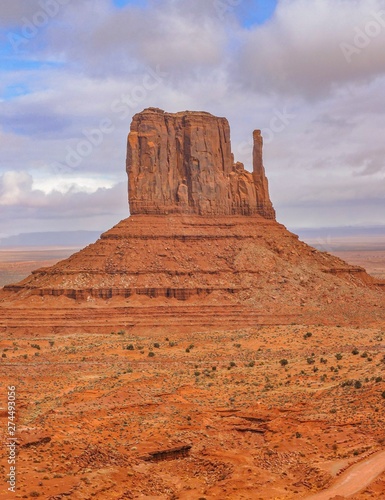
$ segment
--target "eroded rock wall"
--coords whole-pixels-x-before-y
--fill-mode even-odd
[[[259,214],[270,219],[275,219],[275,213],[269,197],[267,180],[262,162],[262,138],[259,131],[254,132],[254,156],[253,173],[248,172],[241,163],[235,163],[231,150],[230,131],[228,121],[205,112],[182,112],[173,114],[154,108],[149,108],[134,116],[128,138],[127,157],[127,170],[129,182],[129,201],[131,214],[157,214],[180,213],[204,215],[252,215]]]

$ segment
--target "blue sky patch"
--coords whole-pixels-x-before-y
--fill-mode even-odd
[[[1,98],[1,99],[5,100],[9,100],[23,95],[27,95],[31,91],[22,83],[18,83],[20,84],[15,84],[7,86],[2,93]]]
[[[240,3],[238,16],[241,22],[243,27],[249,28],[255,25],[259,25],[264,23],[268,20],[273,16],[277,6],[279,0],[252,0],[241,5]]]
[[[147,3],[147,0],[113,0],[113,4],[117,7],[119,8],[123,8],[129,5],[132,5],[142,7],[146,7]]]

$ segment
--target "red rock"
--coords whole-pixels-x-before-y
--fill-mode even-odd
[[[262,138],[259,131],[254,131],[253,173],[246,171],[242,163],[235,163],[231,152],[230,131],[228,120],[203,112],[182,112],[173,114],[154,108],[149,108],[134,116],[128,138],[127,159],[127,170],[129,182],[129,201],[131,214],[162,214],[177,213],[207,215],[260,215],[269,219],[275,219],[275,212],[269,197],[268,185],[262,161]]]

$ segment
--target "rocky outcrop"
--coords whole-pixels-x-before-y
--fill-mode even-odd
[[[262,161],[262,138],[259,130],[254,132],[253,173],[247,171],[242,163],[235,163],[231,148],[229,123],[225,118],[219,118],[205,112],[183,112],[172,114],[153,107],[134,115],[128,140],[127,155],[127,170],[129,182],[129,201],[131,214],[160,214],[179,213],[205,215],[260,215],[269,219],[275,219],[275,212],[269,197],[268,185]]]

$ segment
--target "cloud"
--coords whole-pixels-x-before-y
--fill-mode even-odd
[[[350,82],[363,83],[385,72],[385,63],[383,51],[385,40],[385,4],[383,0],[281,0],[272,20],[262,26],[257,26],[243,34],[243,40],[233,66],[239,82],[246,88],[259,91],[301,95],[313,99],[319,96],[324,96],[339,86]]]
[[[32,187],[32,176],[26,172],[18,172],[10,171],[4,173],[0,178],[0,206],[17,205],[22,201],[25,192],[30,192]]]
[[[103,231],[116,224],[118,220],[128,217],[129,213],[127,199],[127,184],[124,182],[116,184],[109,188],[97,188],[93,186],[93,192],[85,192],[74,186],[63,193],[58,190],[44,191],[45,186],[37,184],[41,189],[34,188],[32,177],[26,173],[9,172],[0,176],[0,205],[1,209],[0,224],[0,234],[7,235],[28,232],[87,229]]]
[[[126,138],[132,116],[146,107],[156,106],[172,112],[188,109],[204,110],[230,119],[234,157],[251,168],[251,132],[261,127],[265,138],[265,162],[273,200],[282,223],[299,226],[320,224],[326,226],[332,221],[364,220],[360,214],[385,222],[383,211],[379,211],[385,187],[381,131],[385,129],[383,98],[385,67],[383,52],[385,29],[381,23],[382,9],[385,17],[385,0],[280,0],[272,17],[263,24],[254,23],[260,14],[255,0],[229,1],[150,0],[143,5],[132,2],[120,10],[109,0],[70,0],[29,38],[20,45],[20,53],[15,52],[9,42],[5,49],[6,61],[0,85],[0,146],[3,154],[0,163],[0,201],[2,208],[0,232],[15,231],[10,222],[38,231],[48,228],[106,228],[127,213],[125,161]],[[15,33],[22,37],[26,19],[32,22],[43,2],[59,0],[5,0],[0,24],[3,34]],[[362,30],[370,41],[358,38]],[[217,5],[228,6],[223,13]],[[346,43],[352,46],[348,57]]]

